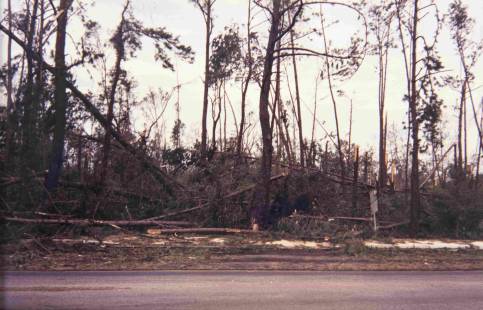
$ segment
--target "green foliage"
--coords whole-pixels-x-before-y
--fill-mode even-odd
[[[134,17],[130,4],[128,3],[123,12],[122,20],[110,41],[113,44],[120,55],[121,59],[126,60],[126,52],[132,57],[136,52],[142,48],[142,37],[150,38],[153,42],[156,51],[154,56],[155,60],[160,61],[163,67],[173,71],[174,67],[168,53],[172,53],[181,58],[190,62],[194,62],[194,53],[190,47],[180,43],[179,38],[168,31],[163,27],[152,28],[144,26],[142,22]]]
[[[479,226],[483,218],[483,192],[470,189],[467,184],[451,184],[445,189],[437,189],[434,194],[434,199],[429,201],[428,216],[425,220],[426,225],[429,229],[429,233],[442,235],[451,237],[464,238],[477,238],[481,236],[483,232]]]
[[[225,32],[219,35],[213,39],[211,44],[212,48],[212,53],[210,57],[210,79],[209,84],[212,85],[218,81],[225,80],[231,77],[241,64],[242,59],[241,48],[241,41],[238,30],[236,26],[225,27]]]

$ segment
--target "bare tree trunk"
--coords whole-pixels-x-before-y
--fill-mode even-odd
[[[386,185],[387,173],[386,159],[385,136],[384,132],[387,126],[384,122],[385,96],[387,61],[387,50],[386,53],[386,59],[384,59],[383,51],[381,46],[380,50],[379,61],[379,92],[378,96],[379,102],[379,131],[380,129],[379,141],[379,189],[383,189]]]
[[[349,120],[349,124],[348,141],[348,145],[347,158],[347,162],[350,162],[351,153],[352,149],[352,120],[353,122],[352,111],[353,109],[352,100],[350,100],[350,105]]]
[[[221,116],[221,112],[222,108],[221,107],[222,103],[221,94],[222,82],[220,82],[220,83],[217,87],[217,97],[213,100],[212,107],[212,118],[213,122],[212,133],[212,149],[216,149],[216,129]],[[218,111],[216,111],[216,107],[217,107],[216,103],[218,103]],[[221,139],[221,132],[220,134],[220,141]]]
[[[325,63],[327,71],[329,90],[333,106],[334,111],[334,115],[336,127],[337,141],[337,146],[339,157],[339,164],[340,166],[342,179],[345,179],[345,169],[344,158],[342,148],[342,142],[340,136],[339,124],[338,120],[337,107],[333,90],[330,69],[330,64],[327,57],[326,58]],[[325,53],[328,54],[328,49],[326,37],[325,32],[325,27],[322,19],[322,28],[321,26],[323,38],[324,43]],[[344,187],[342,186],[344,193]]]
[[[246,78],[242,82],[241,110],[240,126],[238,134],[237,145],[237,154],[239,158],[242,152],[243,146],[243,140],[245,128],[245,121],[246,115],[245,117],[246,107],[246,97],[249,85],[251,80],[253,69],[253,63],[251,47],[251,1],[248,1],[248,5],[247,30],[247,44],[248,66],[248,72]]]
[[[73,0],[60,0],[57,18],[57,27],[55,51],[55,66],[56,72],[54,77],[55,91],[54,97],[55,109],[55,121],[53,142],[52,146],[51,157],[48,174],[45,180],[45,187],[50,194],[57,188],[62,169],[64,154],[64,147],[66,120],[66,108],[67,104],[66,85],[65,80],[66,76],[65,59],[65,47],[68,12]]]
[[[459,110],[458,119],[458,134],[457,145],[458,149],[457,174],[457,178],[459,179],[464,176],[463,161],[463,127],[464,113],[464,109],[466,90],[466,78],[463,82],[461,89]]]
[[[78,145],[77,146],[77,168],[80,182],[82,183],[84,180],[84,176],[82,164],[83,154],[82,152],[83,150],[82,138],[80,134],[77,138]]]
[[[270,196],[270,186],[272,155],[272,134],[270,126],[270,117],[268,109],[272,69],[274,58],[274,51],[279,31],[279,26],[281,18],[280,13],[280,0],[273,0],[272,16],[271,25],[266,51],[262,79],[259,103],[259,117],[262,135],[262,144],[263,146],[261,164],[259,172],[259,179],[254,191],[252,205],[250,212],[252,229],[257,231],[264,223],[269,206]]]
[[[300,96],[298,76],[296,56],[295,57],[294,42],[293,31],[290,31],[290,43],[292,50],[292,59],[294,74],[295,89],[295,93],[297,112],[297,124],[298,128],[299,148],[300,163],[302,167],[305,167],[305,149],[303,136],[302,125],[302,120],[301,107]],[[288,18],[289,25],[291,22],[290,9],[289,11]]]
[[[318,83],[319,75],[317,75],[315,83],[314,105],[313,117],[312,122],[311,139],[310,148],[311,160],[311,164],[314,165],[315,163],[315,151],[316,153],[315,146],[315,139],[314,141],[315,133],[316,114],[317,112],[317,101]]]
[[[15,150],[15,146],[14,135],[16,127],[17,117],[16,107],[12,97],[13,96],[12,81],[12,41],[11,37],[8,37],[7,48],[7,79],[6,83],[7,97],[7,120],[6,137],[6,141],[7,153],[6,162],[13,163],[13,159]],[[12,15],[11,0],[8,0],[7,4],[8,16],[8,29],[11,33],[12,29]]]
[[[227,116],[226,101],[226,97],[227,95],[225,87],[225,83],[223,83],[223,94],[224,92],[223,99],[223,113],[224,117],[223,122],[223,150],[224,152],[227,148]]]
[[[363,180],[364,184],[367,184],[368,182],[368,164],[369,166],[368,154],[366,151],[364,154],[364,159],[363,176]]]
[[[202,124],[201,148],[200,150],[203,158],[205,157],[207,149],[207,128],[208,100],[208,96],[210,76],[209,69],[210,47],[210,40],[213,26],[212,21],[212,6],[214,1],[210,0],[207,0],[206,5],[206,11],[202,11],[205,19],[206,36],[205,34],[205,77],[204,82],[203,101]]]
[[[417,93],[416,89],[417,61],[418,17],[418,0],[414,0],[414,8],[412,30],[411,63],[411,86],[410,109],[412,124],[412,153],[411,180],[410,219],[410,229],[412,235],[416,235],[419,230],[420,206],[419,179],[419,139],[418,135],[419,131],[419,121],[417,117]]]
[[[406,50],[406,45],[404,40],[403,31],[403,24],[401,15],[402,7],[400,6],[404,3],[400,1],[396,1],[396,12],[398,19],[398,30],[401,43],[401,48],[403,56],[405,72],[407,84],[407,95],[409,99],[411,96],[411,78],[409,70],[409,63],[408,56]],[[409,180],[409,154],[411,131],[411,114],[408,110],[407,125],[407,136],[406,143],[405,164],[405,168],[404,172],[405,178],[405,187],[404,192],[406,206],[409,204],[408,198]]]

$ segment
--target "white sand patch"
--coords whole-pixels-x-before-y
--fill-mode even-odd
[[[383,243],[378,241],[370,240],[364,242],[364,245],[371,248],[384,248],[417,249],[467,249],[471,247],[471,246],[483,249],[483,242],[475,241],[477,242],[452,241],[450,242],[438,240],[410,240],[396,239],[391,243]]]
[[[470,243],[471,245],[472,246],[478,249],[483,250],[483,241],[475,241]]]
[[[416,240],[414,241],[410,241],[396,242],[396,247],[404,249],[410,248],[425,249],[463,249],[468,248],[471,246],[468,244],[457,242],[446,242],[438,240]]]
[[[113,245],[119,245],[120,243],[121,242],[117,242],[110,240],[104,240],[103,242],[104,244]]]
[[[83,242],[81,243],[88,244],[100,244],[100,241],[92,239],[85,239],[81,241]]]
[[[291,240],[287,240],[281,239],[283,240],[272,241],[261,243],[256,243],[259,245],[272,245],[281,247],[286,248],[310,248],[314,249],[331,247],[331,244],[328,242],[317,242],[311,241]]]
[[[369,240],[370,241],[364,241],[364,245],[367,247],[374,248],[384,248],[382,249],[392,248],[396,246],[392,244],[382,243],[377,241],[373,241]]]
[[[222,244],[224,244],[226,240],[225,238],[213,238],[208,241],[210,242]]]

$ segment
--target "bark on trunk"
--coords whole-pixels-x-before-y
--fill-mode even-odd
[[[14,156],[14,145],[15,147],[14,138],[14,130],[16,127],[16,107],[14,106],[14,102],[12,98],[13,93],[12,88],[12,39],[8,36],[7,49],[7,79],[6,83],[7,99],[7,119],[6,138],[7,156],[6,161],[11,163]],[[9,31],[12,31],[12,17],[11,0],[8,0],[7,4],[8,16],[8,27]]]
[[[297,114],[297,120],[299,144],[299,149],[300,163],[303,168],[305,165],[305,149],[303,137],[302,124],[301,104],[300,100],[300,96],[298,76],[297,65],[294,47],[293,31],[290,31],[290,42],[292,50],[292,60],[294,73],[295,91],[296,102]],[[290,10],[288,15],[290,24],[291,22]]]
[[[242,82],[241,112],[241,116],[240,125],[237,142],[237,154],[240,159],[243,147],[243,141],[245,126],[245,121],[246,115],[245,117],[246,105],[246,97],[253,70],[253,62],[251,50],[251,1],[248,1],[248,7],[247,30],[247,42],[248,64],[248,71],[247,76]]]
[[[268,109],[269,105],[269,98],[272,70],[274,59],[274,50],[279,30],[280,16],[280,0],[273,0],[273,4],[271,26],[266,50],[259,102],[259,117],[262,135],[262,144],[263,146],[261,164],[259,172],[259,179],[254,192],[252,207],[250,211],[252,230],[258,230],[264,223],[269,206],[270,186],[272,155],[272,134],[270,126],[270,118]]]
[[[464,176],[463,165],[463,129],[464,109],[464,105],[466,89],[466,80],[464,80],[461,88],[459,112],[458,117],[458,133],[457,146],[458,150],[457,167],[457,178],[459,179]]]
[[[205,157],[207,149],[207,124],[208,104],[209,78],[209,69],[210,47],[210,41],[212,30],[212,19],[211,14],[212,4],[211,0],[206,1],[206,11],[203,11],[205,22],[206,33],[205,38],[205,75],[204,82],[203,101],[202,124],[201,148],[200,150],[203,158]]]
[[[420,206],[419,177],[419,139],[418,135],[419,131],[419,125],[417,115],[417,102],[416,79],[417,72],[416,68],[417,64],[417,58],[418,10],[418,0],[414,0],[414,7],[412,31],[411,71],[411,87],[410,110],[412,125],[412,150],[411,183],[410,212],[410,229],[413,236],[417,234],[419,230]]]
[[[55,116],[54,134],[48,174],[45,181],[45,187],[50,194],[57,188],[62,169],[64,154],[65,126],[66,126],[66,113],[67,99],[65,77],[66,72],[65,63],[65,50],[66,32],[69,8],[72,2],[71,0],[60,0],[59,13],[57,19],[57,27],[55,51],[55,72],[54,76],[55,92],[54,96],[55,110]]]

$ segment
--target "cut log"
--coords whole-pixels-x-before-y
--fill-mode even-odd
[[[243,229],[225,228],[175,228],[173,229],[151,229],[149,234],[162,234],[185,233],[194,233],[201,234],[205,233],[208,234],[212,233],[231,234],[245,234],[243,233],[249,234],[260,233],[260,231],[256,231]]]

